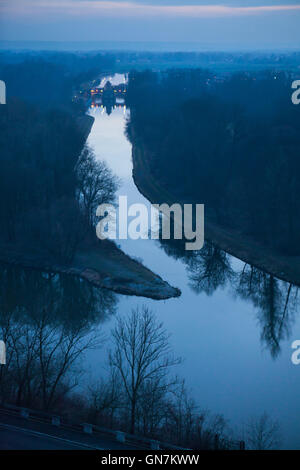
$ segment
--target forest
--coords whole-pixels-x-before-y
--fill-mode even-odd
[[[293,79],[291,73],[276,71],[244,72],[221,77],[206,69],[173,69],[159,73],[148,71],[130,73],[128,100],[131,111],[131,118],[128,123],[127,133],[133,144],[144,149],[152,177],[171,193],[176,201],[204,203],[207,217],[222,226],[234,229],[254,239],[262,245],[282,254],[296,256],[300,253],[298,238],[300,228],[299,215],[300,211],[299,192],[300,111],[291,101]]]
[[[0,74],[7,87],[7,105],[0,107],[0,217],[1,225],[0,242],[3,246],[12,245],[20,251],[29,252],[33,249],[38,252],[44,253],[57,262],[71,263],[79,245],[94,234],[92,214],[99,203],[113,200],[117,182],[106,166],[100,162],[96,162],[92,151],[85,146],[86,130],[92,123],[92,119],[85,115],[85,105],[81,102],[73,102],[72,98],[78,86],[85,80],[91,80],[98,77],[100,72],[101,57],[95,59],[96,72],[90,59],[85,64],[77,56],[56,53],[46,57],[42,55],[36,57],[16,55],[17,60],[13,60],[10,54],[2,54],[0,58]],[[103,69],[112,63],[103,57]]]

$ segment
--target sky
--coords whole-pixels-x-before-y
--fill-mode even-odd
[[[227,49],[260,49],[285,48],[296,49],[300,47],[300,0],[234,0],[230,1],[214,0],[188,0],[184,2],[177,0],[0,0],[0,41],[115,41],[196,43],[208,48]]]

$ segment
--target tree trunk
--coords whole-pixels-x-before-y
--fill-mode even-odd
[[[134,434],[135,430],[135,413],[136,403],[134,399],[131,404],[131,418],[130,433],[133,434]]]

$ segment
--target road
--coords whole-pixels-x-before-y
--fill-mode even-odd
[[[61,427],[58,428],[49,424],[25,419],[18,416],[8,414],[0,411],[0,450],[94,450],[117,450],[115,449],[126,450],[132,449],[135,447],[120,443],[107,437],[100,435],[89,435],[79,431],[75,431]]]
[[[75,441],[62,439],[43,433],[31,432],[30,430],[13,426],[0,424],[0,450],[23,450],[27,449],[34,450],[82,450],[93,449],[87,446]],[[92,448],[96,449],[96,447]]]

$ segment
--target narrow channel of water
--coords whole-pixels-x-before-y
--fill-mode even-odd
[[[282,340],[280,344],[281,350],[276,360],[272,358],[269,350],[261,339],[265,327],[264,318],[259,308],[255,307],[252,301],[246,301],[233,294],[233,289],[230,283],[223,288],[219,288],[210,296],[203,292],[198,294],[191,288],[186,265],[181,261],[168,256],[155,240],[120,240],[119,244],[126,253],[142,260],[145,265],[161,276],[171,284],[181,289],[183,295],[179,298],[162,301],[155,301],[143,298],[119,296],[118,311],[124,313],[139,305],[146,304],[154,310],[172,336],[172,345],[176,354],[186,358],[180,371],[200,406],[215,413],[223,413],[233,426],[241,426],[249,417],[261,414],[265,411],[280,421],[285,438],[284,447],[289,448],[300,448],[300,403],[298,389],[300,385],[300,366],[293,365],[291,361],[291,344],[293,340],[300,339],[300,312],[294,312],[294,317],[290,314],[291,331],[289,337]],[[87,143],[93,148],[98,159],[105,160],[113,171],[122,181],[118,195],[127,195],[129,204],[140,202],[150,205],[139,192],[134,183],[132,176],[131,146],[124,134],[125,121],[129,114],[123,104],[118,104],[109,116],[102,107],[90,108],[90,114],[96,119]],[[243,263],[231,257],[231,265],[237,271],[243,269]],[[113,78],[114,84],[124,81],[124,76],[118,75]],[[91,356],[91,361],[102,362],[97,353]],[[113,324],[112,320],[103,327],[109,331]]]

